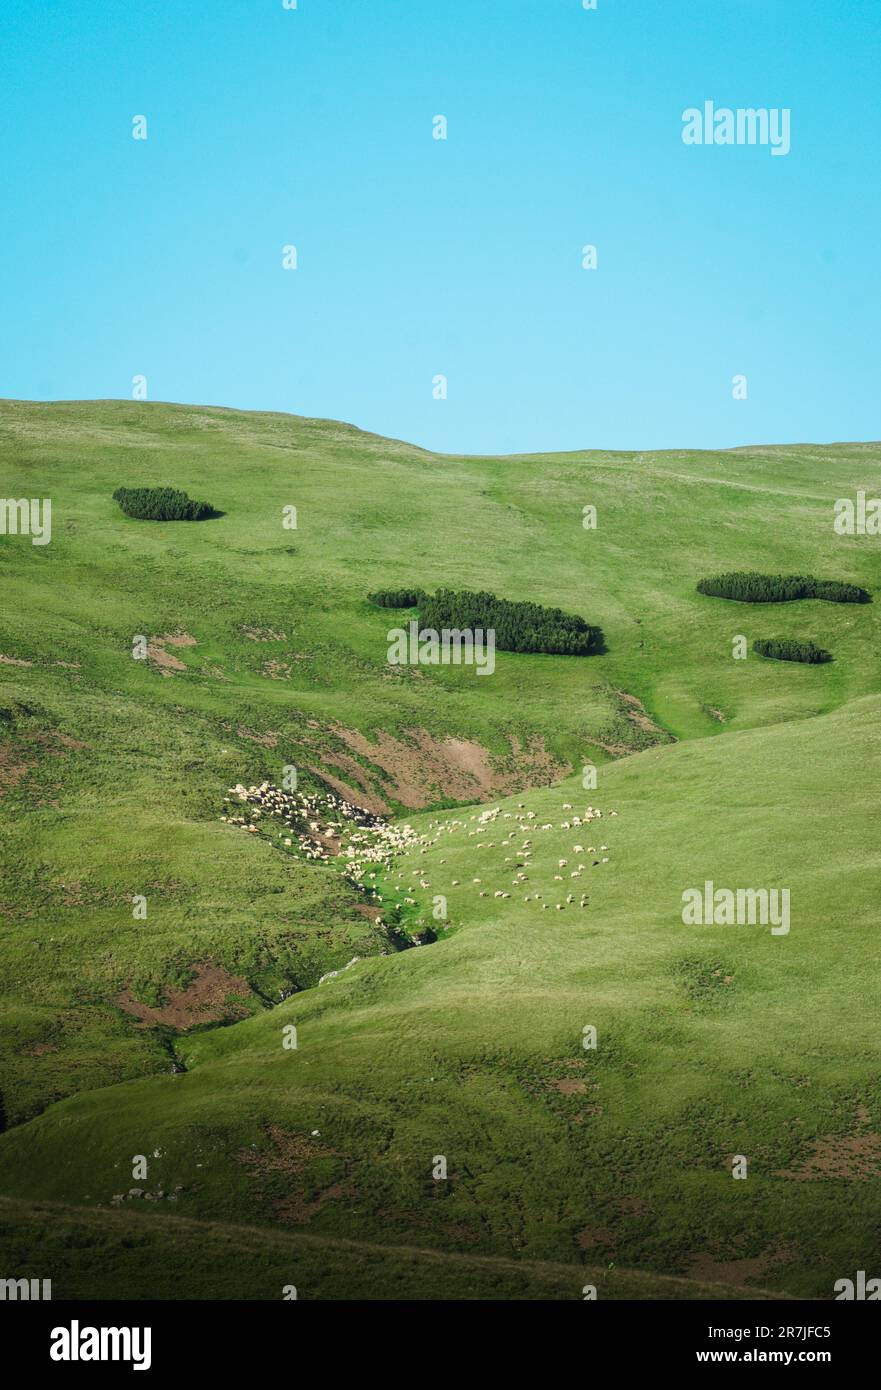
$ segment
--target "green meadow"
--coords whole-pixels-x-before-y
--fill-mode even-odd
[[[304,1298],[578,1298],[590,1284],[601,1298],[831,1297],[834,1280],[877,1269],[881,1157],[878,757],[881,747],[877,537],[834,533],[835,500],[877,490],[877,444],[487,458],[441,456],[335,422],[164,404],[0,402],[0,495],[52,499],[52,542],[0,535],[0,1094],[1,1273],[53,1278],[54,1297],[279,1298],[288,1283]],[[404,588],[483,590],[576,613],[602,629],[606,650],[586,658],[498,652],[491,678],[466,667],[389,666],[387,633],[412,615],[370,605],[369,591]],[[304,791],[330,789],[414,829],[420,840],[376,880],[383,904],[345,876],[340,858],[309,863],[273,824],[252,835],[227,822],[229,787],[282,781],[292,766]],[[864,586],[872,604],[743,604],[696,593],[699,578],[730,570],[812,575]],[[710,881],[719,888],[789,890],[789,924],[684,925],[681,895]],[[126,517],[111,497],[116,488],[164,485],[208,501],[221,514],[201,522],[154,523]],[[750,648],[768,636],[815,642],[835,658],[825,666],[761,660]],[[436,928],[434,944],[399,950],[382,922]]]

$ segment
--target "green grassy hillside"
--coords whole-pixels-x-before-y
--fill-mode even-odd
[[[42,1267],[53,1268],[52,1301],[108,1299],[128,1298],[271,1300],[286,1298],[336,1300],[582,1300],[591,1286],[599,1299],[679,1300],[766,1299],[781,1295],[754,1290],[739,1290],[706,1281],[678,1279],[609,1267],[442,1253],[428,1249],[341,1240],[274,1228],[233,1226],[168,1217],[157,1222],[142,1214],[109,1212],[0,1199],[0,1245],[7,1268],[30,1269],[37,1249]]]
[[[878,792],[871,772],[881,736],[877,606],[805,601],[760,609],[696,594],[697,579],[728,569],[808,573],[864,585],[877,600],[877,541],[832,532],[833,501],[874,485],[878,446],[850,445],[654,455],[595,454],[499,459],[445,458],[329,422],[176,406],[94,403],[0,405],[0,494],[53,498],[52,544],[0,536],[0,793],[4,837],[0,936],[3,1103],[0,1186],[9,1195],[7,1259],[21,1256],[42,1220],[29,1202],[63,1202],[72,1245],[94,1239],[132,1298],[149,1292],[145,1265],[116,1253],[128,1241],[187,1243],[196,1286],[219,1292],[205,1277],[218,1231],[242,1258],[221,1296],[253,1296],[253,1227],[289,1227],[313,1297],[364,1296],[363,1270],[347,1276],[340,1241],[386,1246],[389,1286],[432,1279],[505,1297],[566,1297],[568,1274],[537,1275],[537,1263],[623,1278],[602,1296],[701,1296],[701,1286],[756,1286],[825,1298],[835,1278],[871,1265],[881,1170],[881,1092],[876,1081]],[[492,678],[465,669],[388,667],[385,634],[400,618],[366,603],[369,590],[465,586],[563,608],[603,627],[606,653],[584,658],[499,654]],[[367,895],[342,877],[340,862],[308,863],[285,848],[275,828],[251,836],[220,820],[229,786],[280,780],[293,763],[305,787],[323,784],[411,823],[422,839],[379,880],[384,912],[444,927],[435,945],[396,952]],[[755,926],[683,926],[681,895],[708,880],[727,888],[790,888],[790,934]],[[211,521],[166,525],[126,519],[110,498],[115,487],[169,483],[223,512]],[[733,637],[813,638],[836,658],[821,668],[731,658]],[[513,1261],[534,1268],[519,1295],[509,1281]],[[747,1180],[731,1178],[732,1155],[748,1158]],[[597,788],[582,788],[583,763],[598,765]],[[131,659],[135,636],[149,639],[148,661]],[[297,530],[282,529],[282,507],[297,506]],[[586,504],[598,507],[597,530],[581,528]],[[447,898],[446,922],[431,917],[435,894]],[[131,1177],[136,1154],[148,1158],[148,1179]],[[133,896],[147,898],[147,919],[133,918]],[[77,1290],[77,1262],[58,1257]],[[320,987],[320,975],[362,959]],[[592,804],[603,818],[576,826]]]

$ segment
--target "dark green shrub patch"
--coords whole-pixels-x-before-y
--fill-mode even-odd
[[[420,623],[424,629],[494,630],[496,648],[500,650],[554,654],[589,654],[603,649],[601,630],[575,615],[568,614],[557,608],[547,608],[533,603],[507,601],[487,592],[441,590],[433,596],[426,596],[420,604]]]
[[[813,642],[790,639],[756,639],[753,644],[753,649],[757,654],[773,659],[814,664],[824,663],[832,660],[831,654],[816,646]]]
[[[700,580],[696,586],[699,593],[747,602],[785,602],[807,598],[813,598],[842,603],[866,603],[871,601],[870,595],[864,588],[838,581],[818,580],[811,576],[766,575],[754,572],[732,572]]]
[[[139,519],[167,521],[185,520],[189,521],[206,519],[218,515],[214,508],[206,502],[194,501],[183,491],[168,487],[144,487],[132,488],[118,487],[112,496],[126,515]]]
[[[368,594],[368,600],[379,606],[389,608],[408,608],[417,606],[427,597],[422,589],[401,589],[399,590],[382,590]]]

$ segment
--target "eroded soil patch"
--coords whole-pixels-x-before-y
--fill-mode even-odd
[[[286,640],[286,634],[281,631],[276,631],[270,628],[266,628],[249,625],[242,625],[241,631],[245,637],[254,642],[269,642]]]
[[[478,742],[451,737],[436,738],[423,729],[411,729],[399,738],[380,730],[371,739],[358,731],[334,724],[333,732],[346,747],[378,768],[382,774],[379,795],[387,794],[409,809],[421,809],[445,798],[464,802],[483,800],[495,795],[509,795],[532,787],[552,785],[572,770],[570,764],[557,762],[537,735],[524,747],[514,735],[509,736],[510,755],[496,758]],[[332,753],[328,753],[329,762],[335,763],[340,760]]]
[[[128,988],[114,1000],[118,1007],[139,1021],[137,1026],[143,1028],[163,1025],[182,1032],[198,1024],[235,1021],[250,1016],[252,1010],[242,1001],[254,997],[250,985],[241,977],[234,976],[224,968],[209,961],[196,966],[194,978],[185,989],[168,989],[164,1004],[154,1007],[134,998]]]
[[[568,1095],[587,1094],[588,1086],[585,1081],[573,1078],[550,1082],[549,1086],[561,1094]]]
[[[169,677],[176,672],[183,672],[187,670],[186,664],[166,648],[185,648],[197,645],[197,640],[186,632],[177,632],[151,637],[148,642],[146,658],[164,676]]]
[[[604,688],[614,706],[613,716],[609,724],[595,736],[589,736],[589,742],[607,752],[614,757],[623,757],[656,745],[676,742],[676,738],[653,721],[639,698],[627,692],[609,686]]]
[[[342,1179],[328,1175],[324,1182],[319,1171],[322,1167],[339,1169],[341,1156],[314,1136],[285,1131],[278,1125],[268,1124],[265,1128],[270,1147],[263,1149],[252,1148],[241,1150],[236,1156],[238,1161],[250,1169],[252,1176],[263,1190],[263,1195],[271,1200],[278,1219],[296,1224],[306,1224],[327,1202],[351,1195],[351,1184],[348,1178],[349,1163],[343,1160],[344,1174]],[[286,1183],[293,1179],[293,1188],[278,1192],[280,1178]]]
[[[731,1259],[718,1258],[708,1251],[688,1256],[688,1277],[705,1282],[741,1287],[750,1282],[761,1280],[765,1284],[771,1270],[792,1258],[791,1253],[785,1249],[765,1252],[757,1256]]]
[[[39,762],[42,755],[47,754],[53,757],[63,757],[66,752],[88,747],[85,743],[56,731],[25,734],[18,737],[0,740],[0,798],[8,790],[16,786]]]
[[[291,666],[288,664],[272,660],[264,663],[260,673],[265,677],[276,680],[287,680],[291,678]]]
[[[818,1140],[814,1149],[804,1162],[776,1172],[772,1175],[801,1182],[836,1178],[851,1181],[864,1181],[881,1175],[881,1135],[869,1129],[870,1117],[865,1107],[859,1106],[857,1112],[857,1128],[849,1135],[825,1136]]]

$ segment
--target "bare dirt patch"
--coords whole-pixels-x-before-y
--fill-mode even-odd
[[[300,1224],[308,1222],[327,1202],[351,1195],[351,1184],[346,1180],[334,1180],[322,1186],[320,1181],[308,1180],[307,1171],[320,1160],[340,1159],[340,1155],[315,1137],[283,1130],[279,1125],[269,1124],[264,1128],[272,1147],[260,1150],[254,1148],[241,1150],[236,1156],[239,1162],[247,1166],[258,1183],[268,1191],[278,1175],[295,1181],[297,1189],[272,1198],[276,1214],[280,1220]]]
[[[549,1083],[551,1088],[564,1095],[585,1094],[588,1089],[587,1083],[582,1080],[573,1078],[559,1080]]]
[[[336,753],[329,755],[334,766],[342,767],[348,773],[349,781],[345,780],[331,773],[324,767],[307,764],[308,769],[350,803],[360,806],[376,815],[389,815],[392,809],[389,803],[374,791],[365,771],[357,760],[344,754]]]
[[[68,735],[63,734],[57,731],[51,731],[47,734],[38,736],[41,741],[48,745],[50,754],[54,756],[61,756],[59,748],[74,750],[83,749],[89,745]]]
[[[16,658],[0,653],[0,664],[18,667],[28,668],[33,666],[33,662],[29,660]]]
[[[676,741],[670,735],[652,720],[646,711],[643,704],[636,696],[620,690],[614,691],[623,704],[626,717],[633,726],[664,741]]]
[[[154,1007],[135,999],[127,988],[115,1000],[118,1007],[139,1021],[138,1026],[143,1028],[164,1025],[182,1032],[198,1024],[236,1020],[250,1016],[251,1011],[242,1000],[253,997],[253,992],[245,979],[231,975],[225,968],[208,961],[195,967],[195,977],[185,989],[172,989],[167,992],[165,1001],[160,1007]]]
[[[818,1140],[813,1151],[803,1163],[794,1165],[787,1169],[775,1171],[772,1175],[801,1182],[837,1178],[849,1181],[864,1181],[881,1175],[881,1135],[869,1129],[870,1116],[862,1105],[858,1107],[856,1129],[848,1135],[825,1136]]]
[[[466,802],[483,800],[490,796],[512,794],[530,787],[551,785],[571,771],[570,764],[558,764],[537,735],[525,748],[515,736],[509,736],[510,755],[496,758],[477,742],[450,737],[438,738],[421,729],[406,730],[401,738],[382,731],[370,738],[358,731],[334,724],[333,733],[351,750],[378,768],[382,774],[380,796],[389,795],[409,809],[421,809],[443,798]],[[339,761],[334,754],[328,753],[329,762]]]
[[[21,747],[12,740],[2,740],[0,744],[0,795],[17,784],[36,763],[27,760],[23,756]]]
[[[277,747],[279,735],[274,731],[268,731],[264,733],[259,733],[240,726],[237,730],[238,736],[266,747]]]
[[[243,625],[240,630],[249,640],[256,642],[262,642],[281,641],[286,640],[286,633],[279,631],[275,631],[269,628],[265,628],[248,625]]]
[[[354,911],[362,916],[367,918],[372,921],[376,921],[382,917],[382,909],[377,906],[373,906],[369,904],[358,904],[354,906]]]
[[[591,742],[595,748],[602,748],[604,753],[608,753],[613,758],[627,758],[628,754],[636,751],[628,744],[621,744],[621,742],[611,742],[605,738],[591,738]]]
[[[35,767],[44,753],[55,757],[64,756],[66,750],[83,749],[87,744],[53,730],[48,732],[24,735],[17,739],[0,740],[0,796],[15,786]]]
[[[198,641],[185,631],[150,637],[147,647],[147,660],[166,677],[170,677],[173,673],[187,670],[185,663],[168,651],[167,647],[184,648],[196,646]]]
[[[624,757],[629,755],[635,751],[633,747],[625,743],[610,741],[593,736],[588,740],[592,745],[599,748],[608,753],[613,757]]]
[[[186,665],[157,642],[149,641],[147,648],[147,660],[165,677],[169,677],[175,672],[186,671]]]
[[[777,1265],[784,1263],[792,1257],[788,1249],[764,1252],[757,1256],[732,1259],[720,1259],[708,1251],[688,1256],[688,1277],[702,1281],[739,1287],[758,1280],[766,1281],[770,1271]]]
[[[611,717],[607,727],[595,735],[590,735],[588,741],[616,758],[630,755],[638,751],[665,743],[675,743],[676,739],[652,720],[638,697],[608,685],[604,690],[613,706]]]
[[[264,663],[262,667],[261,674],[265,677],[276,680],[289,680],[291,677],[291,665],[273,660],[272,660]]]

